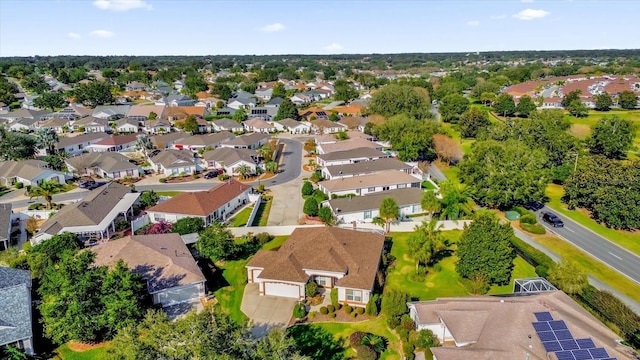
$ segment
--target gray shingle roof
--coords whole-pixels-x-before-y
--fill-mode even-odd
[[[208,161],[215,161],[221,163],[223,163],[228,166],[242,160],[252,163],[256,161],[253,159],[258,157],[257,151],[253,150],[246,149],[228,148],[219,148],[214,150],[208,151],[203,154],[203,158]]]
[[[184,166],[185,164],[190,166],[195,164],[194,159],[194,153],[189,150],[184,150],[168,149],[162,151],[150,160],[155,164],[161,164],[165,168],[171,168],[177,166]]]
[[[8,203],[9,204],[0,204],[0,241],[8,240],[9,232],[11,225],[12,204]],[[0,283],[2,280],[0,277]]]
[[[0,323],[6,327],[0,327],[0,346],[32,337],[31,314],[31,298],[30,294],[31,282],[30,273],[27,271],[0,266],[0,307]]]
[[[359,212],[369,210],[379,209],[382,200],[389,197],[394,199],[399,207],[411,205],[420,205],[423,190],[418,188],[406,188],[404,189],[397,189],[376,193],[348,198],[341,198],[333,199],[328,201],[331,208],[337,213],[339,208],[341,213],[348,213]]]
[[[224,118],[214,121],[213,120],[213,124],[225,128],[234,128],[241,129],[243,128],[242,124],[239,123],[233,120],[225,118]]]
[[[100,132],[96,132],[94,133],[89,133],[76,136],[60,137],[60,139],[56,145],[56,148],[60,149],[68,146],[82,143],[91,141],[95,141],[107,138],[111,135]]]
[[[262,140],[271,138],[271,136],[266,134],[258,133],[252,133],[250,134],[242,135],[235,138],[227,142],[226,144],[234,146],[247,146],[258,142]]]
[[[325,161],[345,160],[355,158],[379,158],[390,157],[384,153],[384,152],[370,148],[358,148],[349,150],[342,151],[338,151],[327,154],[318,155],[318,159],[319,158]]]
[[[131,163],[127,157],[119,153],[113,152],[94,152],[88,153],[76,157],[68,158],[65,162],[80,171],[79,167],[97,167],[108,172],[128,170],[137,168],[137,166]]]
[[[341,175],[346,176],[361,174],[366,174],[389,170],[402,170],[411,169],[412,166],[393,158],[382,158],[374,160],[342,165],[335,165],[326,167],[326,170],[332,177]]]

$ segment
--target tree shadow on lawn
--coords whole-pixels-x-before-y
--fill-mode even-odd
[[[326,360],[340,360],[344,358],[344,344],[337,341],[331,333],[318,326],[312,325],[296,325],[287,329],[287,333],[293,338],[299,351],[303,355],[309,356],[311,359]]]

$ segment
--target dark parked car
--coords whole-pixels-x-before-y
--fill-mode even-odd
[[[543,212],[542,215],[542,220],[546,222],[554,227],[563,227],[564,225],[563,221],[556,215],[550,212]]]
[[[207,179],[211,179],[217,177],[219,175],[217,171],[215,170],[211,171],[210,171],[204,174],[204,178]]]
[[[90,189],[94,184],[95,186],[95,181],[93,180],[81,180],[79,183],[79,188],[85,188]]]
[[[541,209],[545,206],[544,203],[536,201],[531,201],[524,204],[524,208],[531,211],[537,211]]]
[[[149,155],[149,157],[153,157],[157,155],[161,152],[160,150],[156,149],[157,150],[153,150]]]

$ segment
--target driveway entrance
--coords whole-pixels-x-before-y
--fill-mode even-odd
[[[272,296],[261,296],[259,293],[259,284],[246,284],[241,305],[241,309],[245,315],[249,317],[252,323],[252,334],[257,338],[265,336],[269,330],[276,327],[285,328],[288,324],[292,316],[293,308],[297,301],[296,299],[283,298]]]

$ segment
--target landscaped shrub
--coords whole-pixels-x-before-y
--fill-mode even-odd
[[[315,189],[313,192],[313,196],[319,203],[323,201],[328,199],[328,196],[323,192],[319,189]]]
[[[303,304],[296,304],[293,311],[293,316],[298,319],[304,318],[306,314],[307,314],[305,305]]]
[[[324,307],[321,307],[319,311],[320,313],[321,314],[325,315],[329,313],[330,312],[327,307],[323,306]]]
[[[408,310],[406,304],[409,300],[409,295],[403,291],[397,290],[387,290],[382,297],[382,304],[381,308],[383,314],[387,316],[389,324],[392,328],[398,326],[393,324],[400,324],[400,317],[405,314]]]
[[[21,182],[16,182],[14,185],[16,189],[22,189],[24,186],[25,185]]]
[[[363,338],[367,333],[359,331],[356,331],[349,336],[349,342],[350,346],[355,347],[361,344]]]
[[[519,220],[521,224],[536,224],[537,222],[537,220],[535,214],[529,213],[528,214],[522,215]]]
[[[328,315],[332,318],[335,318],[336,317],[336,313],[334,312],[335,313],[331,313]]]
[[[312,183],[308,181],[304,181],[301,191],[302,195],[305,196],[309,196],[309,195],[313,194],[314,190]]]
[[[314,297],[317,293],[318,295],[318,287],[317,283],[311,281],[305,285],[306,296],[310,297]]]
[[[327,308],[328,312],[333,312],[335,311],[335,307],[332,305],[328,305]]]
[[[356,318],[358,315],[358,313],[354,311],[350,313],[350,315],[352,318]]]
[[[401,317],[401,321],[400,326],[405,329],[409,330],[413,330],[415,327],[415,323],[411,317],[407,314],[405,314]]]
[[[356,311],[358,315],[361,315],[365,313],[365,309],[360,307],[356,308]]]
[[[308,314],[308,318],[310,319],[314,319],[318,314],[318,311],[312,311]]]
[[[536,224],[520,223],[520,227],[524,230],[530,233],[535,234],[541,235],[546,233],[546,229],[540,224]]]
[[[535,270],[538,275],[542,277],[546,277],[548,275],[548,271],[554,267],[555,267],[555,262],[548,256],[542,252],[534,248],[522,240],[514,236],[511,239],[511,243],[514,247],[517,253],[527,261],[532,264],[536,266]]]
[[[266,232],[262,232],[254,235],[253,236],[255,240],[258,244],[263,245],[270,241],[274,239],[274,236]]]
[[[439,342],[437,338],[432,331],[427,329],[424,329],[417,332],[412,332],[410,336],[412,342],[416,348],[426,349],[432,347],[438,346]]]
[[[345,313],[349,314],[352,313],[353,309],[351,306],[347,305],[344,308]]]
[[[141,234],[145,235],[154,234],[163,234],[168,233],[172,231],[172,224],[164,221],[159,221],[161,222],[151,224],[151,225],[141,232]]]
[[[330,294],[331,303],[338,311],[339,309],[338,294],[337,287],[336,289],[335,287],[331,289]]]
[[[640,316],[620,300],[608,291],[599,290],[592,286],[587,286],[582,292],[581,297],[594,311],[604,318],[617,326],[623,334],[626,340],[637,349],[640,347]]]
[[[378,359],[378,354],[374,350],[367,346],[363,345],[359,345],[355,347],[355,349],[357,353],[357,359],[360,360],[374,360]]]
[[[337,303],[335,306],[336,311],[341,310],[343,307],[344,306],[340,303]]]
[[[526,215],[529,214],[533,214],[528,210],[523,207],[517,206],[511,209],[511,211],[516,211],[521,217]]]
[[[414,348],[415,350],[414,345],[408,342],[404,342],[402,346],[403,354],[404,352],[405,359],[409,360],[413,360],[415,359]]]
[[[361,344],[369,347],[377,353],[379,354],[385,351],[387,344],[386,338],[370,333],[366,333],[361,340]]]
[[[230,177],[230,175],[226,174],[221,174],[223,175],[219,175],[218,179],[222,181],[228,180]]]
[[[165,183],[167,182],[167,178],[160,178],[159,181],[161,183]]]
[[[365,311],[367,315],[373,316],[377,316],[379,311],[378,304],[379,300],[379,296],[378,294],[374,294],[369,298],[369,302],[367,303]]]
[[[305,200],[303,207],[303,210],[304,214],[311,216],[317,216],[319,210],[317,201],[314,197],[310,197]]]

